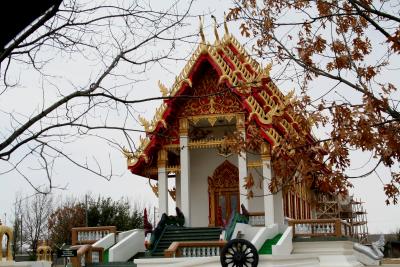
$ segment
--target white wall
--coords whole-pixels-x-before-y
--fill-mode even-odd
[[[293,250],[293,241],[292,243],[293,235],[293,227],[287,227],[277,244],[272,246],[272,255],[290,255]]]
[[[91,246],[96,247],[101,247],[105,250],[109,248],[115,244],[115,234],[113,233],[109,233],[101,239],[96,242]]]
[[[117,238],[117,242],[119,242],[123,240],[125,238],[131,234],[136,231],[136,229],[132,229],[132,230],[125,231],[118,233]]]
[[[264,227],[256,227],[259,229],[251,241],[251,242],[257,249],[258,250],[260,249],[267,239],[271,239],[277,235],[278,233],[278,225],[275,224]]]
[[[248,240],[252,240],[257,234],[261,228],[262,227],[254,227],[248,224],[238,223],[237,223],[233,232],[231,239],[233,239],[237,237],[239,231],[241,232],[242,236],[241,238]]]
[[[191,165],[190,170],[190,184],[191,208],[192,212],[191,217],[191,223],[193,227],[208,226],[209,222],[209,217],[208,182],[208,177],[213,175],[214,170],[225,161],[224,157],[218,155],[216,149],[192,149],[190,152],[190,161]],[[237,166],[237,154],[233,154],[227,158],[231,163]]]
[[[114,246],[109,249],[109,262],[122,262],[126,261],[132,257],[139,252],[145,252],[144,241],[144,230],[140,229],[137,229]]]
[[[264,196],[263,187],[264,185],[262,175],[262,169],[263,168],[260,167],[256,168],[250,168],[249,170],[249,174],[251,173],[253,177],[255,184],[253,188],[252,189],[254,196],[253,198],[249,199],[249,205],[248,210],[254,212],[263,212],[264,210],[264,199],[263,194]]]
[[[264,201],[263,197],[264,193],[263,191],[264,183],[262,175],[262,167],[250,168],[247,170],[252,174],[255,184],[255,185],[252,189],[255,198],[249,199],[249,205],[248,209],[249,211],[258,212],[263,212],[264,210]],[[247,152],[247,160],[249,164],[249,162],[260,161],[261,157],[257,152],[253,153],[249,152],[248,154]],[[260,183],[261,181],[261,185],[260,187]]]

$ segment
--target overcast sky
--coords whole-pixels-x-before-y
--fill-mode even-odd
[[[96,141],[83,139],[77,141],[76,145],[68,146],[68,152],[72,154],[84,155],[88,150],[102,158],[111,159],[115,173],[120,173],[121,177],[115,177],[110,182],[76,168],[67,163],[57,168],[54,174],[54,183],[62,187],[66,187],[66,190],[55,190],[53,194],[67,196],[82,196],[87,193],[94,195],[110,196],[116,199],[127,197],[143,206],[152,206],[157,204],[157,200],[148,185],[147,179],[132,175],[126,169],[126,161],[119,151],[109,146],[100,147]],[[368,213],[369,228],[372,233],[392,232],[400,227],[400,206],[386,206],[384,200],[383,186],[381,180],[388,181],[389,171],[381,168],[368,177],[354,181],[355,186],[351,191],[356,198],[360,198],[365,202],[364,206]],[[24,82],[24,87],[0,98],[0,110],[16,110],[23,113],[33,107],[29,106],[42,96],[28,86],[38,86],[39,80],[36,73],[30,73],[24,72],[20,80]],[[16,192],[20,192],[26,195],[31,195],[33,191],[25,180],[15,173],[11,173],[0,176],[0,218],[9,224],[12,217],[12,206]],[[140,88],[137,92],[137,98],[151,97],[160,95],[157,84],[158,80],[162,80],[167,87],[171,86],[175,75],[179,74],[184,65],[183,61],[170,62],[162,68],[155,66],[142,76],[146,80],[140,83]],[[84,84],[90,76],[96,73],[96,66],[88,65],[82,65],[80,59],[71,60],[61,56],[52,66],[60,75],[65,77],[77,84]],[[230,7],[229,1],[222,1],[218,0],[208,1],[199,0],[193,5],[192,14],[214,14],[219,22],[223,22],[223,13]],[[365,154],[355,151],[352,157],[353,169],[350,174],[361,174],[371,165],[363,166],[370,158],[370,154]],[[135,107],[144,117],[151,119],[160,102],[148,102]],[[207,40],[214,41],[212,21],[209,15],[205,19],[205,32]],[[191,25],[184,29],[190,33],[198,33],[198,19],[187,20]],[[230,30],[243,44],[249,40],[242,39],[237,29],[237,24],[230,24]],[[179,48],[183,56],[187,56],[194,45],[188,44]],[[284,84],[279,87],[285,93],[293,89],[294,85]],[[314,88],[316,96],[320,95],[323,87],[320,83],[319,86]],[[38,178],[33,175],[29,177],[33,182],[42,183]],[[8,119],[0,116],[0,124]],[[219,27],[220,35],[223,36],[223,28]],[[0,169],[6,166],[0,162]],[[273,66],[272,74],[275,68],[280,66]]]

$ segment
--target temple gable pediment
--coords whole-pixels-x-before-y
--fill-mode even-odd
[[[269,75],[271,65],[267,65],[264,69],[254,60],[250,56],[231,34],[227,33],[222,39],[218,40],[212,45],[208,43],[200,43],[182,71],[177,77],[170,90],[159,81],[160,90],[163,96],[167,97],[164,102],[157,110],[153,120],[149,122],[143,118],[138,118],[146,130],[146,136],[140,140],[140,144],[135,152],[123,150],[128,162],[128,167],[132,173],[145,176],[144,170],[156,167],[157,152],[161,149],[168,149],[179,146],[180,124],[180,119],[186,119],[189,125],[203,127],[207,126],[213,127],[222,121],[224,125],[232,125],[236,127],[238,117],[243,118],[242,127],[255,126],[257,130],[256,134],[262,137],[272,148],[277,146],[289,135],[296,135],[304,137],[312,141],[312,137],[309,133],[308,124],[300,117],[296,115],[289,109],[291,94],[287,96],[283,95],[272,81]],[[210,140],[211,143],[217,144],[220,140]],[[193,144],[198,147],[204,144]]]

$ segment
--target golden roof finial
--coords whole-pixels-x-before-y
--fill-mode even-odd
[[[292,90],[285,96],[284,97],[284,104],[286,105],[290,104],[291,100],[292,101],[295,91],[294,89]]]
[[[132,157],[133,157],[133,153],[128,150],[127,148],[123,147],[122,148],[122,152],[124,156],[128,159]]]
[[[217,21],[215,16],[213,15],[210,16],[213,18],[214,22],[214,32],[217,43],[218,42],[220,41],[217,29]]]
[[[225,13],[224,14],[224,24],[225,34],[228,35],[229,33],[228,27],[227,24],[227,17]]]
[[[265,75],[265,76],[269,77],[270,75],[270,71],[272,67],[272,62],[271,62],[267,64],[263,70],[263,72]]]
[[[164,84],[163,85],[159,79],[158,84],[160,91],[161,92],[163,97],[167,97],[168,96],[168,92],[169,92],[167,88]]]
[[[200,26],[199,32],[202,42],[203,43],[207,42],[205,40],[205,36],[203,30],[203,20],[201,16],[199,16],[200,24],[199,28]]]
[[[150,128],[150,124],[149,121],[148,121],[143,117],[139,115],[138,118],[140,122],[144,127],[146,132],[148,132]]]

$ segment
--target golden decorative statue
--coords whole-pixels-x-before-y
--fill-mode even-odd
[[[38,245],[37,252],[37,261],[52,261],[52,250],[50,246],[49,247],[45,241],[39,246]]]

